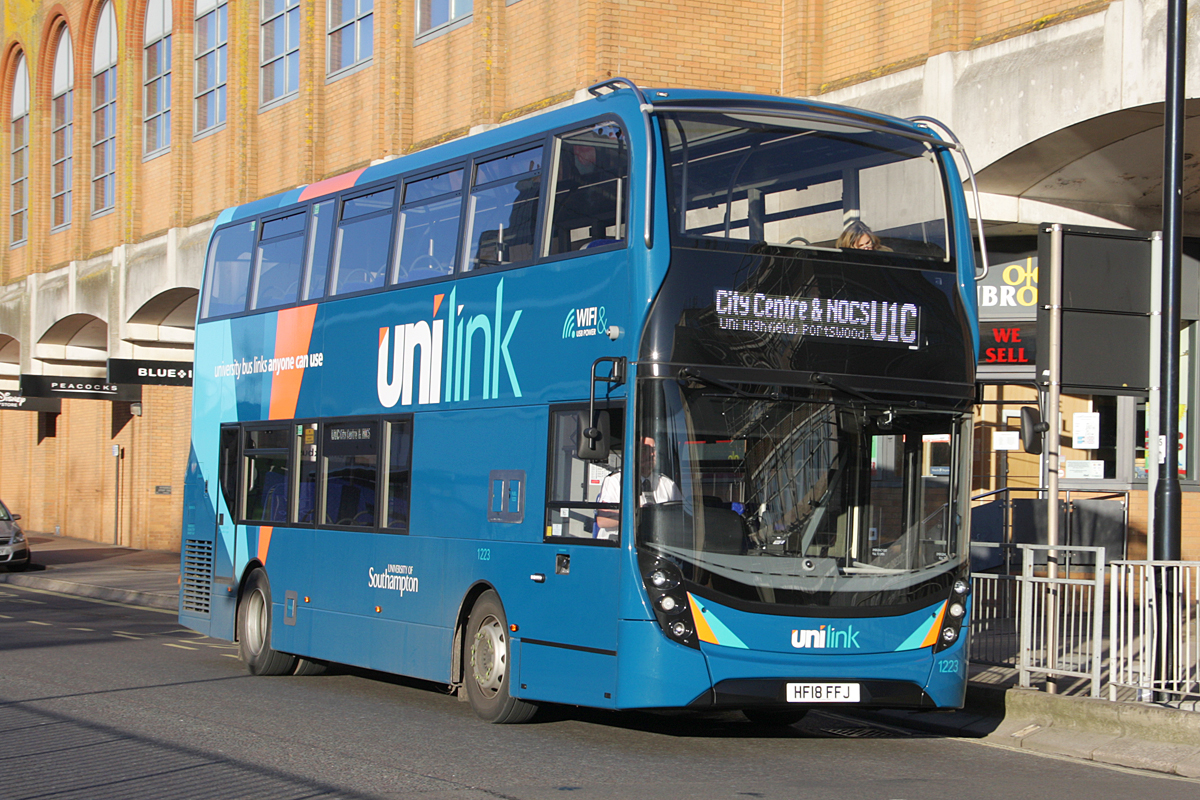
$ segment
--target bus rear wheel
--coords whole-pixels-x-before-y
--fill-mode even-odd
[[[797,723],[803,719],[807,713],[807,709],[801,708],[744,708],[741,713],[751,722],[759,725],[770,726],[789,726]]]
[[[273,650],[271,646],[271,613],[272,609],[270,583],[263,569],[254,569],[248,578],[238,607],[237,626],[240,656],[253,675],[279,675],[290,674],[296,665],[296,657]]]
[[[527,722],[537,710],[537,705],[511,697],[510,646],[508,623],[498,596],[494,591],[487,591],[476,601],[469,618],[467,628],[467,649],[465,685],[469,701],[473,710],[481,719],[494,724],[513,724]]]

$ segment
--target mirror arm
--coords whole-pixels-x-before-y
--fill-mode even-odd
[[[602,433],[597,426],[597,422],[595,406],[596,382],[604,382],[614,386],[619,386],[625,384],[627,369],[627,360],[623,357],[601,357],[594,361],[591,367],[589,387],[589,400],[588,417],[589,427],[584,431],[584,435],[590,440],[594,442],[601,438]],[[603,362],[609,362],[613,365],[608,376],[597,376],[597,368]]]

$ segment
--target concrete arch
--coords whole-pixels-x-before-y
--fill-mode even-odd
[[[20,370],[20,340],[5,334],[0,334],[0,389],[16,390],[18,385]]]
[[[34,346],[32,356],[43,365],[43,374],[67,374],[85,377],[101,377],[105,375],[108,355],[108,325],[104,320],[89,314],[70,314],[59,320],[43,333]]]
[[[1160,223],[1162,195],[1163,119],[1160,103],[1118,110],[1059,129],[1014,150],[981,170],[978,177],[981,192],[1058,206],[1135,229],[1155,229]],[[1185,228],[1189,236],[1200,232],[1200,132],[1193,124],[1185,132],[1184,195]],[[1200,117],[1200,99],[1187,102],[1187,117]]]
[[[190,287],[177,287],[161,292],[148,300],[130,316],[123,328],[121,336],[122,340],[132,345],[134,358],[152,360],[191,360],[196,312],[199,296],[198,290]]]

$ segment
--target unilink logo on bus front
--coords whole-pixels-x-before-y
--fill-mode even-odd
[[[387,408],[412,405],[415,399],[418,405],[469,401],[473,399],[498,399],[502,373],[514,397],[522,397],[510,346],[523,311],[519,309],[505,317],[503,293],[505,284],[502,278],[496,286],[492,313],[464,314],[467,304],[457,302],[458,286],[448,294],[435,294],[431,319],[379,328],[377,371],[377,393],[380,403]],[[472,386],[473,375],[479,375],[478,389]],[[439,318],[445,308],[445,318]]]

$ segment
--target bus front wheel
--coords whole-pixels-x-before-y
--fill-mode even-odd
[[[507,620],[498,596],[494,591],[487,591],[476,601],[469,618],[467,628],[466,690],[471,707],[482,720],[497,724],[510,724],[527,722],[537,710],[537,705],[512,697],[509,691],[512,677],[510,670],[510,640]]]
[[[240,656],[253,675],[281,675],[291,673],[296,663],[296,657],[273,650],[271,646],[271,592],[268,578],[262,569],[254,569],[247,580],[241,601],[238,607],[237,623]]]

